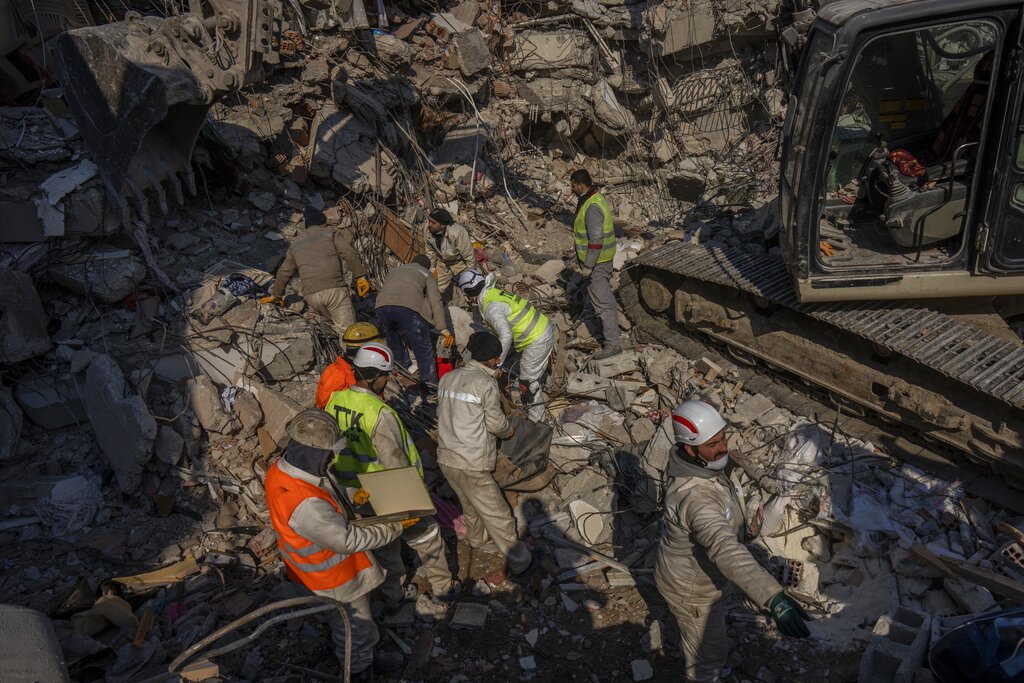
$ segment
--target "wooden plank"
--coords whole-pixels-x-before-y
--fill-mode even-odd
[[[377,205],[379,213],[369,226],[372,234],[376,237],[403,262],[408,262],[417,255],[423,253],[423,247],[419,242],[417,231],[388,208],[382,205]]]
[[[1024,583],[1014,580],[991,571],[972,566],[961,560],[950,557],[943,557],[935,554],[920,544],[915,544],[910,548],[913,554],[933,566],[942,568],[947,574],[951,574],[985,588],[997,595],[1014,600],[1020,604],[1024,605]]]

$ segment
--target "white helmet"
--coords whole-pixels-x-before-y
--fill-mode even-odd
[[[353,358],[353,365],[359,368],[376,370],[383,373],[389,372],[394,368],[393,355],[389,347],[382,343],[378,342],[368,342],[359,347]]]
[[[714,407],[705,402],[697,400],[691,400],[681,404],[674,409],[672,415],[674,433],[676,441],[693,446],[700,446],[718,434],[727,426],[726,422]]]
[[[466,291],[472,290],[485,281],[485,276],[476,270],[466,270],[459,274],[457,285],[463,290]]]

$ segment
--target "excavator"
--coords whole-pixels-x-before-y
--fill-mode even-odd
[[[742,362],[762,366],[827,392],[836,403],[902,426],[934,444],[942,444],[1024,488],[1024,130],[1024,4],[985,0],[842,0],[796,11],[779,44],[798,56],[782,135],[778,248],[761,254],[721,244],[673,241],[643,253],[626,272],[619,294],[633,321],[673,336],[687,333],[709,339]]]

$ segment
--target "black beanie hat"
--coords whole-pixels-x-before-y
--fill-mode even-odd
[[[470,354],[472,359],[481,362],[500,357],[502,349],[500,340],[492,333],[485,331],[479,331],[472,334],[469,339],[466,347]]]
[[[308,228],[326,224],[327,220],[325,214],[321,211],[312,206],[306,206],[304,210],[304,215],[305,227]]]

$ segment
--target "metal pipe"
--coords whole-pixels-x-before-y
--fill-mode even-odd
[[[209,658],[232,651],[252,641],[270,627],[280,622],[324,612],[334,608],[340,613],[344,626],[345,634],[344,657],[342,669],[342,679],[344,683],[350,682],[351,637],[351,624],[347,613],[343,604],[333,599],[320,596],[309,596],[278,601],[265,606],[224,626],[186,650],[168,665],[168,674],[146,681],[146,683],[166,680],[176,673],[181,666],[195,655],[227,634],[238,629],[247,624],[277,610],[307,605],[316,605],[315,607],[275,616],[263,623],[252,633],[246,637],[210,652],[206,657]]]

